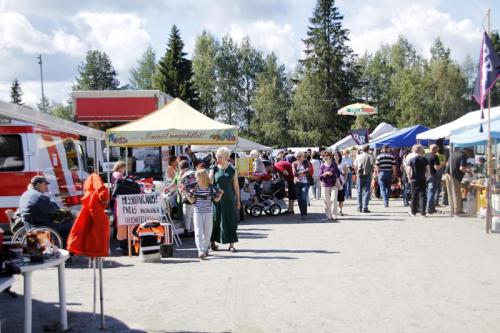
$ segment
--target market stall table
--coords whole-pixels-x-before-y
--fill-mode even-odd
[[[65,250],[60,250],[61,254],[58,258],[50,259],[45,260],[43,263],[21,265],[20,270],[24,280],[24,332],[28,333],[32,331],[32,274],[34,271],[57,266],[58,270],[59,297],[60,309],[60,316],[61,330],[64,331],[68,329],[66,304],[65,275],[65,262],[69,257],[69,252]]]

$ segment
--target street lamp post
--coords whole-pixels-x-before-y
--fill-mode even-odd
[[[40,66],[40,71],[41,85],[42,101],[41,99],[42,112],[46,112],[45,113],[48,111],[44,108],[46,107],[45,102],[44,90],[43,77],[43,67],[42,58],[41,54],[36,58],[38,59],[38,63]]]

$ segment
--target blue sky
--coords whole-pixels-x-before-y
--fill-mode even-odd
[[[89,48],[99,48],[109,54],[123,84],[128,82],[130,67],[135,65],[137,60],[148,45],[152,45],[158,56],[163,55],[171,26],[175,23],[179,27],[188,53],[192,52],[196,37],[204,28],[218,38],[227,33],[238,41],[248,34],[253,44],[267,52],[274,51],[290,71],[304,50],[301,39],[305,37],[309,18],[317,1],[313,0],[168,0],[161,1],[115,0],[60,1],[56,0],[0,0],[0,99],[7,100],[10,83],[16,77],[20,80],[24,93],[24,102],[34,106],[40,97],[39,68],[35,57],[41,53],[44,59],[44,73],[46,96],[52,100],[62,102],[67,99],[79,65]],[[492,8],[492,29],[500,29],[500,0],[458,1],[417,0],[413,1],[367,0],[337,0],[337,5],[344,16],[344,26],[350,30],[351,45],[357,53],[376,50],[381,43],[393,43],[399,35],[405,35],[421,54],[427,55],[430,46],[438,35],[450,49],[455,60],[462,63],[468,53],[476,61],[486,8]]]

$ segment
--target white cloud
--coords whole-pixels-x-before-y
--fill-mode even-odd
[[[51,102],[64,103],[69,99],[69,95],[72,89],[72,83],[67,81],[51,81],[47,82],[44,82],[44,94]],[[23,93],[22,99],[24,104],[35,108],[40,101],[41,97],[41,90],[40,81],[22,81],[20,82]],[[10,84],[0,84],[0,100],[6,101],[10,101]]]
[[[293,27],[289,24],[280,25],[271,20],[265,21],[256,21],[249,24],[241,24],[235,23],[231,24],[228,32],[232,38],[239,42],[246,36],[250,38],[253,45],[268,52],[274,51],[280,60],[290,69],[294,67],[302,49],[302,43],[297,41]]]
[[[24,15],[12,11],[10,12],[0,12],[0,49],[14,51],[18,50],[28,54],[48,53],[59,52],[68,54],[72,56],[81,56],[84,46],[79,38],[75,36],[67,34],[63,31],[59,29],[51,34],[44,33],[36,29]]]
[[[416,4],[402,7],[383,1],[379,6],[366,6],[350,19],[346,21],[346,27],[351,30],[351,45],[357,53],[362,54],[367,50],[374,53],[382,43],[394,43],[400,35],[406,37],[416,48],[418,52],[426,56],[430,55],[429,50],[436,38],[440,37],[444,44],[451,49],[451,54],[454,59],[461,61],[469,54],[474,55],[478,52],[481,33],[480,29],[468,19],[456,21],[447,13],[441,12],[430,5]]]
[[[83,12],[76,15],[75,21],[83,29],[88,31],[85,34],[84,39],[89,48],[95,48],[106,52],[110,57],[115,68],[118,72],[122,83],[128,82],[128,76],[130,68],[135,65],[137,60],[142,54],[150,42],[150,37],[148,33],[144,28],[144,20],[136,14],[124,14],[102,13]]]

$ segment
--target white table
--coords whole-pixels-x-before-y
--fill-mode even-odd
[[[11,286],[14,282],[14,277],[12,276],[8,277],[0,277],[0,292],[4,291],[6,289]]]
[[[65,262],[69,257],[68,251],[64,250],[60,250],[61,254],[59,258],[57,258],[46,260],[42,263],[38,264],[28,264],[20,267],[20,269],[24,279],[24,333],[31,333],[32,329],[32,274],[34,271],[57,266],[58,270],[59,297],[60,309],[60,317],[61,329],[64,331],[68,329],[66,304],[65,283]]]

